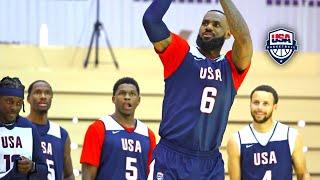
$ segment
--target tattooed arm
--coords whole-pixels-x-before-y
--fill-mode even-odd
[[[232,51],[232,58],[235,65],[238,71],[241,71],[247,68],[250,64],[253,52],[252,42],[249,30],[247,25],[245,21],[240,13],[231,0],[220,0],[220,2],[226,16],[227,20],[231,33],[233,36],[235,40],[233,44]]]

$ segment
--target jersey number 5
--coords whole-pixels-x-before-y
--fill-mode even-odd
[[[47,178],[48,176],[48,180],[54,180],[55,178],[55,176],[54,163],[55,162],[49,159],[46,160],[46,161],[48,169],[48,173],[49,171]]]
[[[126,157],[126,179],[129,180],[137,180],[138,178],[138,171],[136,167],[134,166],[137,162],[137,159],[135,158],[130,157]]]
[[[215,98],[217,94],[217,89],[213,87],[205,87],[203,90],[202,96],[201,100],[200,111],[204,113],[211,113],[214,107],[215,102]]]

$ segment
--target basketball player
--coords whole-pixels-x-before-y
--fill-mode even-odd
[[[164,95],[162,119],[159,132],[161,139],[154,152],[154,179],[224,179],[224,164],[219,149],[226,125],[230,109],[237,91],[245,77],[250,65],[252,54],[252,42],[248,28],[243,18],[231,0],[220,0],[224,12],[217,10],[211,10],[206,13],[202,21],[197,39],[197,47],[191,47],[184,39],[169,31],[162,19],[173,0],[154,0],[145,12],[143,19],[144,28],[148,36],[160,58],[164,67],[165,95]],[[225,40],[229,38],[232,34],[235,40],[232,49],[223,56],[220,52]]]
[[[26,119],[20,116],[19,113],[23,105],[24,93],[24,87],[18,78],[13,78],[6,76],[0,82],[0,135],[1,139],[0,144],[0,179],[5,180],[3,179],[13,180],[17,179],[21,180],[26,179],[45,179],[48,172],[40,146],[40,138],[34,126]]]
[[[242,179],[249,180],[272,180],[270,179],[292,180],[292,166],[293,164],[298,180],[306,180],[311,178],[307,170],[305,157],[302,150],[303,146],[301,135],[294,129],[277,121],[273,120],[272,115],[274,110],[276,110],[278,101],[278,93],[271,87],[266,85],[262,85],[255,88],[250,95],[250,104],[251,114],[253,118],[253,122],[245,127],[235,134],[229,141],[227,145],[228,157],[228,167],[231,180],[238,180]]]
[[[30,84],[28,89],[28,93],[27,100],[30,105],[30,112],[27,118],[36,126],[38,131],[40,135],[42,151],[45,157],[48,168],[48,179],[51,180],[74,179],[72,163],[70,153],[70,139],[66,130],[58,125],[48,120],[48,112],[51,106],[53,96],[53,92],[51,87],[49,83],[43,80],[37,80]]]
[[[116,82],[113,88],[113,94],[112,101],[115,105],[115,112],[111,115],[102,117],[91,125],[89,127],[86,133],[81,156],[82,170],[82,176],[83,180],[104,179],[112,180],[127,179],[135,180],[133,179],[147,179],[152,153],[155,146],[155,137],[153,132],[143,123],[137,119],[134,118],[135,108],[140,104],[140,92],[138,84],[133,78],[125,77]]]

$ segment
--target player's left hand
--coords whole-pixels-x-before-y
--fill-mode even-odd
[[[23,174],[29,174],[27,173],[31,172],[33,165],[33,161],[23,156],[21,156],[21,160],[18,160],[18,165],[17,163],[18,171],[19,172]]]

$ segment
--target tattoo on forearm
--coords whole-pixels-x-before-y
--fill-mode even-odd
[[[240,36],[250,36],[248,27],[244,19],[234,4],[231,0],[220,0],[221,5],[227,18],[228,24],[230,28],[230,30],[233,36],[236,38]]]

